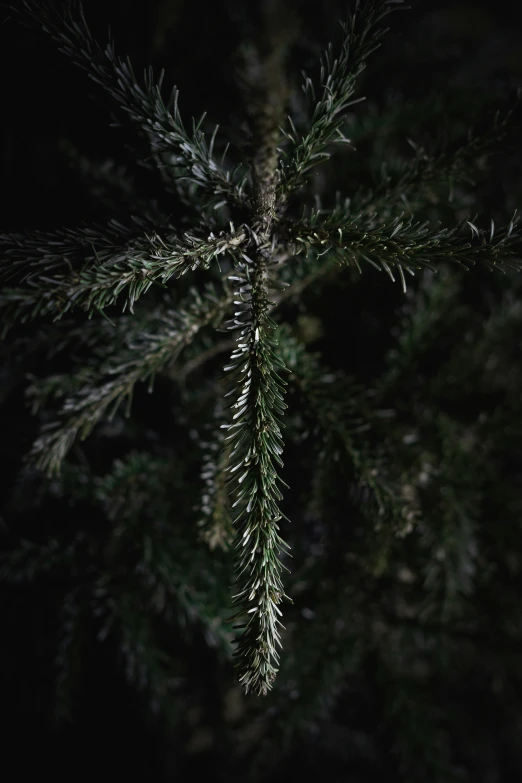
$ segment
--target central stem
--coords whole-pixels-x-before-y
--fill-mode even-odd
[[[264,328],[265,316],[270,304],[267,294],[269,279],[269,267],[274,255],[276,241],[273,232],[276,210],[276,193],[278,181],[278,147],[287,94],[283,63],[287,43],[284,28],[280,23],[277,3],[266,1],[264,7],[264,26],[257,49],[252,50],[247,57],[245,83],[248,88],[247,107],[252,134],[252,147],[254,151],[252,162],[253,190],[252,231],[252,254],[253,268],[251,272],[252,296],[252,323],[251,350],[256,350],[259,339],[259,331]]]
[[[285,86],[281,77],[284,48],[272,34],[275,28],[268,17],[264,51],[261,47],[249,53],[245,82],[254,153],[252,157],[253,192],[250,247],[242,265],[244,271],[237,295],[237,304],[244,302],[248,313],[239,337],[231,368],[240,373],[239,392],[234,407],[240,409],[234,416],[232,457],[238,461],[230,470],[236,474],[236,504],[242,503],[235,523],[237,531],[238,600],[241,605],[237,616],[248,619],[237,645],[236,655],[241,672],[240,680],[246,689],[265,695],[276,675],[279,616],[278,605],[284,597],[279,554],[288,548],[278,533],[278,523],[282,516],[277,503],[282,499],[275,463],[282,464],[283,443],[279,424],[283,409],[283,384],[275,369],[282,364],[272,350],[276,343],[270,333],[275,326],[269,317],[270,268],[276,263],[276,239],[274,232],[278,175],[278,141],[285,103]],[[246,364],[235,364],[245,356]]]

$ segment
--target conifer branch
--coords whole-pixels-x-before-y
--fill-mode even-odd
[[[231,445],[225,443],[225,433],[222,424],[225,420],[222,409],[221,400],[215,407],[213,422],[214,428],[212,440],[202,442],[201,446],[203,450],[204,457],[200,476],[204,486],[201,503],[197,510],[201,516],[197,523],[201,530],[200,536],[208,545],[211,550],[219,547],[224,550],[228,549],[234,538],[234,530],[230,510],[227,475],[230,459]]]
[[[17,321],[24,322],[49,313],[57,320],[76,306],[91,313],[106,308],[124,296],[123,309],[132,312],[137,299],[155,283],[164,284],[173,277],[178,277],[199,267],[208,268],[210,263],[221,254],[235,251],[247,238],[246,230],[242,229],[218,236],[199,237],[187,232],[180,238],[173,234],[152,233],[148,236],[130,239],[124,244],[116,244],[125,229],[114,220],[105,227],[66,229],[54,233],[36,232],[28,236],[18,235],[4,235],[0,240],[4,253],[2,267],[7,272],[21,272],[26,282],[25,287],[5,288],[0,295],[0,312],[3,312],[4,332]],[[71,260],[79,266],[74,269]]]
[[[250,90],[248,107],[252,131],[253,157],[252,161],[253,199],[251,251],[243,253],[235,278],[237,283],[235,304],[239,307],[229,328],[239,330],[237,346],[226,369],[235,399],[232,407],[234,424],[223,425],[230,433],[225,440],[232,446],[229,469],[234,500],[233,508],[239,506],[234,522],[237,532],[237,592],[234,598],[239,607],[235,618],[243,621],[235,655],[243,688],[264,695],[270,689],[277,673],[280,615],[278,606],[285,596],[281,576],[282,564],[279,557],[289,548],[278,532],[280,519],[284,516],[277,505],[282,498],[279,486],[284,483],[277,474],[275,463],[282,466],[281,454],[283,447],[280,425],[285,405],[283,401],[284,382],[277,371],[282,365],[275,352],[276,342],[271,334],[275,324],[268,313],[270,307],[269,290],[273,282],[271,272],[278,262],[272,229],[275,218],[279,127],[284,106],[284,91],[281,87],[283,49],[270,43],[275,29],[266,18],[268,53],[257,52],[257,84]]]
[[[321,259],[314,251],[299,258],[299,266],[284,265],[279,271],[278,282],[279,291],[274,294],[267,312],[273,313],[282,303],[289,300],[297,302],[302,292],[314,283],[323,279],[330,278],[338,274],[343,269],[333,258],[325,256]],[[236,346],[236,338],[225,338],[203,350],[199,350],[182,367],[176,368],[174,376],[179,382],[184,383],[187,376],[198,369],[205,363],[221,353],[230,351]],[[284,254],[285,260],[297,258],[295,254],[289,252]]]
[[[74,376],[48,376],[29,387],[27,394],[33,405],[33,412],[41,408],[50,397],[65,396],[57,420],[46,426],[32,448],[29,458],[50,475],[59,473],[61,463],[77,437],[86,438],[102,417],[112,418],[126,399],[129,414],[135,383],[148,380],[150,390],[155,375],[177,359],[180,353],[205,326],[219,324],[231,299],[231,294],[218,299],[212,285],[202,294],[193,288],[182,307],[149,315],[147,322],[139,322],[129,326],[125,332],[123,345],[118,349],[114,345],[112,354],[77,369]],[[120,325],[120,333],[126,326]]]
[[[399,4],[403,0],[368,0],[362,3],[358,0],[354,11],[348,15],[348,21],[342,26],[344,35],[341,51],[336,57],[330,44],[321,63],[320,79],[321,93],[318,99],[313,81],[307,76],[303,88],[305,95],[314,109],[306,135],[300,135],[289,117],[290,130],[285,130],[284,134],[291,147],[283,151],[288,162],[282,162],[280,192],[286,196],[305,183],[307,173],[315,166],[330,157],[328,148],[336,144],[350,145],[350,141],[344,137],[341,128],[345,120],[348,107],[364,99],[352,99],[358,78],[366,66],[366,59],[380,46],[380,41],[387,31],[379,27],[380,22],[392,11],[392,4]]]
[[[284,302],[289,300],[297,302],[302,292],[314,283],[323,279],[329,279],[340,273],[343,267],[338,264],[333,257],[324,256],[320,258],[315,252],[311,252],[307,255],[299,258],[299,267],[286,265],[281,268],[278,279],[278,286],[281,290],[274,294],[267,312],[272,313]],[[231,351],[236,346],[237,338],[226,338],[211,345],[203,350],[198,346],[198,350],[194,352],[194,356],[189,359],[180,367],[176,367],[172,375],[179,382],[184,384],[187,377],[207,362],[222,353]],[[285,256],[285,260],[296,258],[294,254],[288,252]]]
[[[176,487],[180,466],[168,453],[161,456],[133,451],[120,461],[116,459],[110,472],[95,479],[96,498],[113,524],[110,542],[104,549],[102,566],[106,573],[107,597],[120,595],[129,574],[114,567],[121,549],[130,543],[137,559],[134,572],[146,590],[149,610],[170,622],[174,613],[189,636],[194,628],[203,632],[208,643],[216,647],[227,660],[231,657],[231,630],[225,619],[227,608],[225,585],[216,580],[219,564],[215,555],[210,555],[207,548],[198,546],[182,521],[178,526],[179,508]],[[137,594],[133,599],[134,611],[139,598]]]
[[[245,265],[237,302],[243,307],[235,316],[245,316],[244,305],[247,309],[245,320],[241,321],[236,317],[234,327],[241,329],[236,350],[232,353],[231,362],[226,368],[236,399],[232,409],[239,409],[233,416],[234,424],[224,425],[231,433],[227,438],[232,446],[229,471],[233,475],[233,507],[240,505],[234,523],[237,530],[238,568],[237,582],[240,589],[234,599],[241,605],[236,618],[250,616],[238,643],[236,654],[241,673],[240,679],[246,689],[265,694],[270,687],[277,671],[272,662],[278,660],[276,646],[280,644],[278,606],[285,594],[280,576],[282,566],[278,556],[288,548],[279,534],[278,522],[283,515],[277,506],[282,497],[278,484],[284,484],[277,474],[274,462],[283,465],[280,455],[283,449],[280,424],[285,406],[282,395],[285,384],[275,369],[282,366],[274,351],[276,344],[270,333],[276,326],[267,313],[269,301],[264,286],[268,272],[260,264],[257,269]]]
[[[153,231],[154,227],[173,230],[169,222],[159,227],[140,216],[131,218],[131,223],[124,224],[113,218],[103,225],[83,225],[73,228],[62,228],[49,231],[36,230],[23,233],[8,233],[0,235],[0,276],[6,280],[17,277],[23,282],[38,273],[51,274],[55,268],[71,269],[75,266],[80,266],[82,261],[109,260],[116,254],[125,252],[127,248],[125,243],[137,239],[141,234]]]
[[[511,118],[521,99],[519,94],[513,105],[503,115],[497,111],[488,130],[480,134],[470,127],[466,138],[447,145],[438,152],[430,153],[419,144],[409,140],[415,154],[412,160],[400,160],[390,166],[385,162],[381,167],[381,177],[376,186],[364,191],[358,191],[349,201],[351,214],[367,213],[378,215],[381,222],[396,210],[406,206],[410,212],[426,205],[426,193],[433,198],[432,189],[434,185],[445,183],[449,185],[449,202],[453,199],[453,186],[460,183],[475,184],[474,179],[477,172],[476,162],[478,158],[485,157],[499,150],[499,143],[505,135]]]
[[[388,470],[377,450],[367,453],[367,432],[371,426],[367,413],[367,405],[362,390],[347,378],[327,371],[321,367],[318,354],[311,354],[303,344],[293,336],[288,326],[284,324],[277,330],[279,353],[289,373],[289,383],[297,387],[307,408],[312,421],[316,423],[315,434],[321,432],[327,441],[327,452],[332,454],[344,451],[351,463],[359,486],[369,488],[378,514],[390,522],[399,523],[404,520],[406,509],[400,490],[387,475]]]
[[[384,270],[394,282],[392,267],[396,268],[400,276],[404,291],[406,287],[404,271],[411,274],[424,267],[436,269],[435,264],[443,262],[455,263],[465,269],[479,262],[491,269],[500,268],[522,269],[521,236],[516,227],[519,220],[514,216],[508,225],[500,229],[496,229],[492,220],[489,231],[478,229],[471,221],[463,221],[452,229],[430,228],[428,224],[415,222],[412,218],[402,220],[398,217],[387,225],[374,226],[371,221],[355,218],[348,219],[338,218],[335,213],[323,219],[318,211],[312,213],[307,220],[285,226],[287,237],[297,243],[330,254],[343,264],[353,264],[360,270],[359,260],[365,261],[379,270]],[[467,241],[461,234],[467,225],[471,231],[471,241]]]
[[[85,540],[84,534],[78,532],[72,543],[63,548],[56,539],[52,539],[44,545],[40,545],[28,540],[22,539],[15,550],[0,553],[0,579],[4,582],[20,583],[26,581],[32,581],[43,574],[47,574],[54,568],[68,562],[75,554],[77,549]]]
[[[419,275],[419,284],[413,300],[413,290],[408,291],[408,297],[402,309],[403,316],[400,321],[399,332],[393,347],[388,353],[386,359],[386,371],[382,374],[377,386],[377,398],[381,400],[387,398],[399,389],[410,372],[411,366],[416,363],[431,339],[440,337],[441,328],[456,328],[456,320],[461,312],[459,305],[459,294],[461,290],[458,278],[451,269],[445,268],[435,275],[429,269]]]
[[[149,615],[144,612],[136,612],[135,604],[138,599],[131,594],[112,594],[110,601],[110,614],[105,622],[110,622],[112,631],[117,633],[120,638],[120,655],[123,660],[125,676],[127,680],[135,686],[138,691],[144,691],[148,693],[155,708],[160,697],[166,673],[171,672],[174,668],[172,659],[159,648],[154,639],[152,624]]]
[[[421,547],[431,553],[423,569],[425,576],[424,585],[428,592],[422,612],[423,618],[427,618],[436,611],[445,623],[461,611],[461,599],[471,595],[478,568],[477,560],[479,552],[477,533],[479,511],[484,502],[484,464],[489,456],[471,427],[461,425],[446,415],[439,413],[434,422],[437,439],[440,439],[441,457],[440,466],[436,466],[426,485],[419,489],[425,496],[424,504],[428,505],[435,492],[440,498],[440,522],[435,529],[426,521],[421,527]]]
[[[209,142],[201,127],[205,115],[193,123],[191,132],[185,128],[178,107],[178,90],[174,86],[166,103],[162,96],[163,70],[156,81],[151,67],[146,71],[141,84],[136,77],[129,59],[122,60],[116,53],[112,39],[103,50],[93,36],[86,21],[80,0],[66,0],[59,11],[50,0],[21,0],[19,6],[10,8],[44,30],[59,44],[60,50],[111,96],[147,136],[154,154],[168,153],[183,176],[193,182],[212,200],[228,199],[233,203],[244,207],[247,202],[244,193],[246,177],[239,169],[230,174],[213,160],[213,149],[217,126]]]

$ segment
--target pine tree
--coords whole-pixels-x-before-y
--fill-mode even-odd
[[[53,577],[67,586],[55,599],[61,610],[56,709],[67,715],[83,638],[93,634],[118,646],[128,679],[147,693],[151,708],[161,710],[193,672],[183,655],[167,653],[166,634],[186,650],[210,646],[223,667],[233,659],[244,692],[266,696],[273,688],[284,723],[255,749],[262,774],[266,744],[284,753],[298,731],[327,715],[363,668],[373,665],[388,722],[400,726],[392,747],[402,775],[435,780],[464,779],[466,763],[454,757],[449,736],[440,726],[441,682],[452,682],[455,651],[462,649],[462,668],[476,646],[513,654],[519,629],[511,608],[493,629],[473,609],[471,596],[512,594],[492,573],[518,539],[506,520],[494,535],[483,519],[515,519],[521,507],[503,457],[516,434],[510,428],[520,410],[518,367],[513,366],[508,336],[521,325],[515,274],[489,286],[497,303],[489,318],[466,308],[462,270],[522,270],[521,237],[516,216],[502,224],[466,213],[466,187],[509,132],[517,104],[492,113],[490,125],[430,148],[411,140],[410,155],[386,147],[377,131],[407,123],[410,106],[398,103],[360,113],[359,85],[369,60],[389,33],[401,0],[356,1],[341,27],[341,41],[325,50],[317,71],[297,91],[289,68],[297,21],[272,2],[260,6],[256,35],[242,46],[238,79],[247,144],[234,149],[217,126],[184,117],[176,87],[166,96],[163,72],[138,75],[111,40],[102,46],[91,32],[80,3],[24,0],[11,10],[25,22],[43,29],[112,101],[118,123],[135,131],[134,163],[156,180],[158,199],[141,195],[128,171],[114,163],[97,165],[68,145],[69,160],[109,211],[105,222],[0,235],[0,303],[4,348],[12,377],[26,379],[26,396],[39,427],[11,498],[7,513],[27,514],[28,504],[68,503],[81,520],[106,520],[14,543],[3,556],[1,576],[14,583]],[[403,321],[379,379],[369,386],[312,349],[322,320],[294,312],[307,291],[345,279],[355,289],[374,269],[398,283],[403,297]],[[372,137],[371,162],[375,180],[318,193],[317,171],[336,184],[335,162],[356,156]],[[433,377],[423,364],[429,345],[441,350],[441,371]],[[145,411],[154,406],[142,388],[164,402],[167,413],[159,421]],[[456,329],[471,335],[473,358],[451,340]],[[474,383],[484,372],[486,393],[472,416]],[[348,331],[331,342],[341,356]],[[109,460],[111,439],[125,449]],[[276,680],[282,646],[283,683]],[[287,442],[293,467],[285,470]]]

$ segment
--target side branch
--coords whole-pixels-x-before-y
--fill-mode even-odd
[[[84,440],[102,418],[111,419],[126,400],[129,413],[134,389],[137,383],[149,380],[151,390],[155,375],[176,362],[180,354],[206,326],[219,324],[232,299],[232,293],[227,291],[220,297],[211,285],[202,294],[193,288],[176,309],[150,313],[144,321],[119,322],[112,339],[119,338],[120,344],[114,345],[113,353],[104,361],[77,367],[74,376],[51,376],[36,382],[28,389],[28,397],[32,403],[34,412],[44,406],[50,397],[65,397],[56,419],[47,424],[34,444],[29,458],[50,476],[58,474],[63,461],[78,435]]]
[[[350,145],[350,140],[344,137],[342,130],[348,107],[364,99],[353,99],[358,78],[366,66],[367,59],[379,46],[386,29],[379,27],[380,23],[391,12],[393,4],[399,5],[403,0],[366,0],[356,3],[355,10],[348,17],[347,23],[343,27],[344,39],[340,53],[335,57],[331,44],[321,64],[320,79],[320,95],[316,98],[316,88],[310,78],[306,77],[303,90],[308,101],[314,107],[308,130],[302,135],[297,131],[291,118],[287,118],[291,129],[285,132],[285,137],[290,143],[290,149],[285,153],[287,159],[281,170],[280,192],[285,198],[305,183],[309,170],[331,156],[327,148],[337,144]]]
[[[226,252],[233,252],[247,240],[246,230],[242,229],[218,236],[212,234],[205,238],[186,233],[181,237],[171,234],[163,236],[156,233],[118,244],[116,239],[87,229],[74,232],[63,232],[63,237],[39,233],[28,237],[8,236],[0,237],[0,248],[3,244],[4,256],[0,261],[0,272],[23,273],[26,287],[6,288],[0,293],[0,310],[5,331],[17,321],[25,322],[38,316],[51,314],[58,320],[73,307],[80,307],[87,311],[101,310],[125,296],[123,308],[132,311],[136,300],[155,283],[164,284],[173,277],[178,277],[199,267],[207,268],[214,258]],[[71,259],[82,264],[75,270],[69,259],[68,247],[75,252]]]
[[[285,239],[307,248],[331,254],[341,264],[355,264],[360,271],[359,261],[363,260],[380,270],[384,270],[394,282],[393,268],[397,269],[405,291],[406,287],[404,271],[412,274],[425,266],[436,271],[436,262],[451,262],[466,268],[480,262],[490,268],[503,268],[522,269],[522,240],[520,232],[516,228],[518,220],[514,217],[507,226],[497,230],[492,220],[488,231],[480,230],[471,221],[465,221],[450,230],[437,227],[430,228],[427,223],[415,223],[412,219],[404,220],[396,219],[385,225],[375,226],[371,220],[356,217],[352,219],[338,219],[335,213],[325,219],[318,211],[311,214],[308,219],[284,226]],[[461,232],[466,226],[471,230],[471,242]]]

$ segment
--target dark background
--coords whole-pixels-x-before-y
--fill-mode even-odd
[[[84,203],[80,186],[69,171],[56,141],[70,138],[89,155],[125,159],[122,131],[109,128],[108,102],[87,77],[68,61],[44,35],[21,26],[18,17],[5,9],[0,12],[6,18],[0,29],[0,72],[2,80],[0,138],[2,198],[1,227],[4,232],[71,224],[98,216],[96,209]],[[96,776],[159,780],[156,763],[160,740],[133,719],[133,705],[117,671],[107,671],[101,661],[98,680],[83,702],[82,716],[76,725],[56,736],[45,728],[41,712],[41,695],[52,687],[44,672],[30,671],[34,659],[25,645],[25,617],[16,617],[1,629],[6,636],[18,636],[19,642],[10,643],[4,665],[5,693],[15,695],[5,700],[5,717],[11,728],[7,750],[15,771],[2,770],[5,783],[21,779],[32,770],[77,781]],[[138,74],[146,64],[167,68],[167,84],[176,83],[181,91],[180,106],[185,118],[205,112],[225,129],[234,121],[238,98],[233,78],[234,55],[241,33],[243,16],[255,24],[255,12],[247,1],[161,0],[107,0],[102,3],[85,3],[86,17],[103,43],[109,23],[120,54],[130,53]],[[467,85],[469,90],[483,90],[495,82],[522,83],[522,10],[519,3],[503,2],[410,2],[411,10],[394,16],[392,27],[403,34],[388,45],[396,65],[387,71],[388,84],[382,83],[382,72],[366,75],[365,94],[382,93],[388,86],[407,86],[410,95],[422,95],[430,85],[447,77]],[[294,55],[297,68],[313,64],[319,47],[336,34],[336,20],[344,14],[345,4],[335,0],[296,3],[302,22],[302,34]],[[31,428],[21,399],[9,399],[2,418],[3,494],[7,494],[17,463],[27,444]],[[505,215],[521,192],[519,163],[512,157],[500,158],[488,191],[482,195],[491,214]],[[195,754],[189,763],[180,761],[172,749],[172,758],[161,763],[170,772],[168,778],[207,771]],[[398,291],[386,306],[392,309],[397,301]],[[430,56],[422,59],[423,44]],[[30,621],[39,622],[37,610]],[[24,678],[40,687],[24,684]]]

